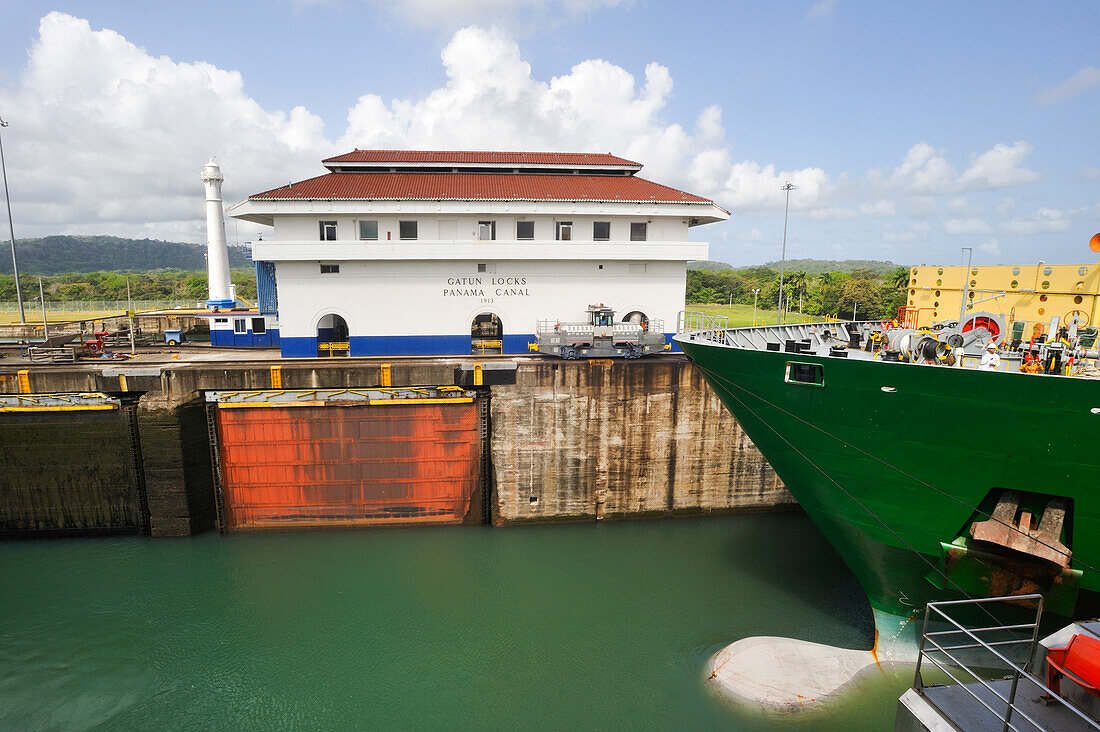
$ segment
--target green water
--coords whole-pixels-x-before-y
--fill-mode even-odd
[[[711,654],[742,636],[772,634],[867,648],[872,634],[871,614],[853,577],[803,514],[782,514],[581,525],[310,532],[222,537],[212,534],[184,540],[96,539],[0,543],[0,728],[268,728],[272,727],[567,728],[890,729],[904,679],[872,679],[832,712],[770,719],[732,709],[707,689],[703,669]]]

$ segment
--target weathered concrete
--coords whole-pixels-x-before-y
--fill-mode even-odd
[[[141,533],[146,523],[139,484],[140,476],[131,444],[129,424],[132,414],[119,407],[110,411],[52,411],[5,413],[0,421],[0,536],[75,535],[98,533]]]
[[[197,403],[166,410],[140,410],[138,417],[141,451],[150,520],[150,534],[156,537],[186,536],[212,529],[216,520],[210,451],[204,406]]]
[[[492,456],[496,494],[494,519],[498,523],[554,519],[611,517],[786,508],[797,504],[691,363],[678,357],[634,361],[525,362],[519,367],[516,385],[494,387],[492,406]]]
[[[665,356],[637,361],[562,361],[541,357],[510,359],[456,358],[287,360],[179,362],[153,356],[126,361],[85,362],[72,366],[40,366],[27,369],[31,393],[100,392],[125,396],[140,394],[138,413],[142,465],[152,534],[165,536],[202,532],[214,524],[212,469],[205,422],[189,408],[207,390],[270,389],[277,378],[284,389],[466,384],[491,393],[490,472],[493,484],[492,519],[497,523],[570,519],[620,518],[693,513],[788,509],[796,502],[690,362],[682,356]],[[0,393],[18,393],[17,367],[1,366]],[[480,386],[473,386],[474,364],[485,362]]]

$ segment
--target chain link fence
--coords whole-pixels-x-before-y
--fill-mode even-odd
[[[193,300],[102,300],[77,300],[75,301],[45,301],[45,310],[47,314],[123,314],[131,307],[138,312],[154,310],[187,309],[204,307],[204,302]],[[24,310],[28,317],[33,313],[42,315],[42,303],[35,299],[26,299],[24,303]],[[19,310],[18,303],[14,301],[8,302],[0,301],[0,314],[18,314]]]

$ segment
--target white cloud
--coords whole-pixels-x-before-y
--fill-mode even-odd
[[[971,217],[967,218],[956,218],[948,219],[943,222],[943,228],[946,233],[953,235],[976,235],[992,233],[993,229],[986,221],[979,217]]]
[[[819,2],[814,3],[805,15],[805,20],[814,20],[828,17],[834,14],[839,3],[839,0],[819,0]]]
[[[1001,248],[998,240],[992,238],[978,245],[978,249],[988,254],[997,255],[1001,253]]]
[[[1032,153],[1033,147],[1026,142],[1020,141],[1010,145],[999,143],[990,150],[977,156],[960,177],[958,183],[962,190],[987,190],[1017,186],[1038,180],[1042,177],[1037,172],[1020,167],[1025,158]]]
[[[897,214],[897,205],[894,200],[882,199],[877,201],[861,203],[859,209],[860,213],[868,217],[875,218],[892,217]]]
[[[1021,167],[1022,162],[1034,151],[1028,143],[1021,141],[1010,145],[999,143],[989,150],[973,157],[969,166],[960,175],[941,152],[925,142],[918,143],[910,148],[901,164],[895,168],[871,170],[866,177],[868,184],[877,189],[885,188],[908,196],[937,196],[1018,186],[1038,180],[1042,177],[1034,171]]]
[[[1084,67],[1067,79],[1054,86],[1043,90],[1035,96],[1034,101],[1040,105],[1051,105],[1079,95],[1087,91],[1094,86],[1100,84],[1100,68],[1092,67]]]
[[[906,199],[908,215],[917,218],[926,218],[936,213],[938,209],[937,204],[934,198],[930,196],[913,196]]]
[[[971,204],[963,195],[962,196],[952,199],[947,202],[947,208],[949,212],[957,216],[968,216],[982,213],[982,208]]]
[[[439,55],[447,81],[422,96],[387,100],[367,92],[352,103],[345,122],[327,135],[322,119],[301,106],[288,110],[266,109],[247,94],[241,75],[204,62],[186,63],[151,54],[110,30],[94,31],[86,20],[52,12],[41,20],[24,75],[15,89],[0,89],[0,109],[9,110],[8,163],[20,236],[60,232],[107,233],[199,240],[203,237],[201,166],[216,153],[226,176],[226,201],[322,172],[320,158],[357,147],[559,150],[613,152],[645,163],[642,176],[710,197],[739,216],[781,217],[787,180],[798,186],[790,195],[791,213],[813,222],[899,216],[899,199],[910,217],[930,217],[938,212],[936,196],[1021,184],[1037,177],[1020,166],[1032,149],[1027,143],[1000,144],[974,157],[961,175],[943,153],[924,141],[910,148],[900,165],[859,173],[830,173],[813,165],[800,167],[732,157],[721,107],[706,105],[686,124],[666,118],[674,83],[668,67],[648,63],[641,78],[604,59],[585,59],[554,78],[535,78],[517,43],[501,30],[469,27],[456,31]],[[580,0],[529,0],[518,5],[582,13]],[[975,212],[954,212],[951,230],[975,230]],[[1020,226],[1053,226],[1050,220],[1021,220]],[[505,7],[507,3],[485,0],[484,7]],[[894,235],[928,235],[914,228]]]
[[[264,109],[244,93],[241,75],[203,63],[177,63],[166,57],[154,57],[111,30],[93,31],[87,21],[53,11],[42,19],[20,88],[0,91],[0,108],[7,109],[8,172],[20,228],[16,236],[65,231],[199,238],[202,203],[201,166],[214,154],[227,170],[227,193],[239,196],[316,170],[318,157],[333,151],[324,140],[322,120],[299,106],[288,113]]]
[[[415,26],[448,30],[470,25],[495,25],[515,30],[554,26],[597,11],[631,4],[632,0],[444,0],[361,0],[385,11],[398,21]],[[298,7],[327,4],[330,0],[293,0]]]
[[[1070,214],[1059,209],[1047,208],[1039,208],[1035,213],[1029,216],[1016,216],[1002,222],[999,227],[1003,232],[1018,235],[1031,235],[1043,233],[1058,233],[1067,231],[1071,225]]]

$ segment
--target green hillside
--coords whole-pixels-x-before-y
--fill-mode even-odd
[[[42,238],[16,240],[20,275],[47,275],[111,271],[120,272],[146,272],[169,269],[188,271],[205,271],[205,245],[163,241],[150,239],[132,239],[110,236],[89,236],[55,235]],[[243,268],[252,266],[247,251],[242,247],[229,247],[230,267]],[[12,274],[12,263],[10,257],[3,253],[0,257],[0,274]]]

